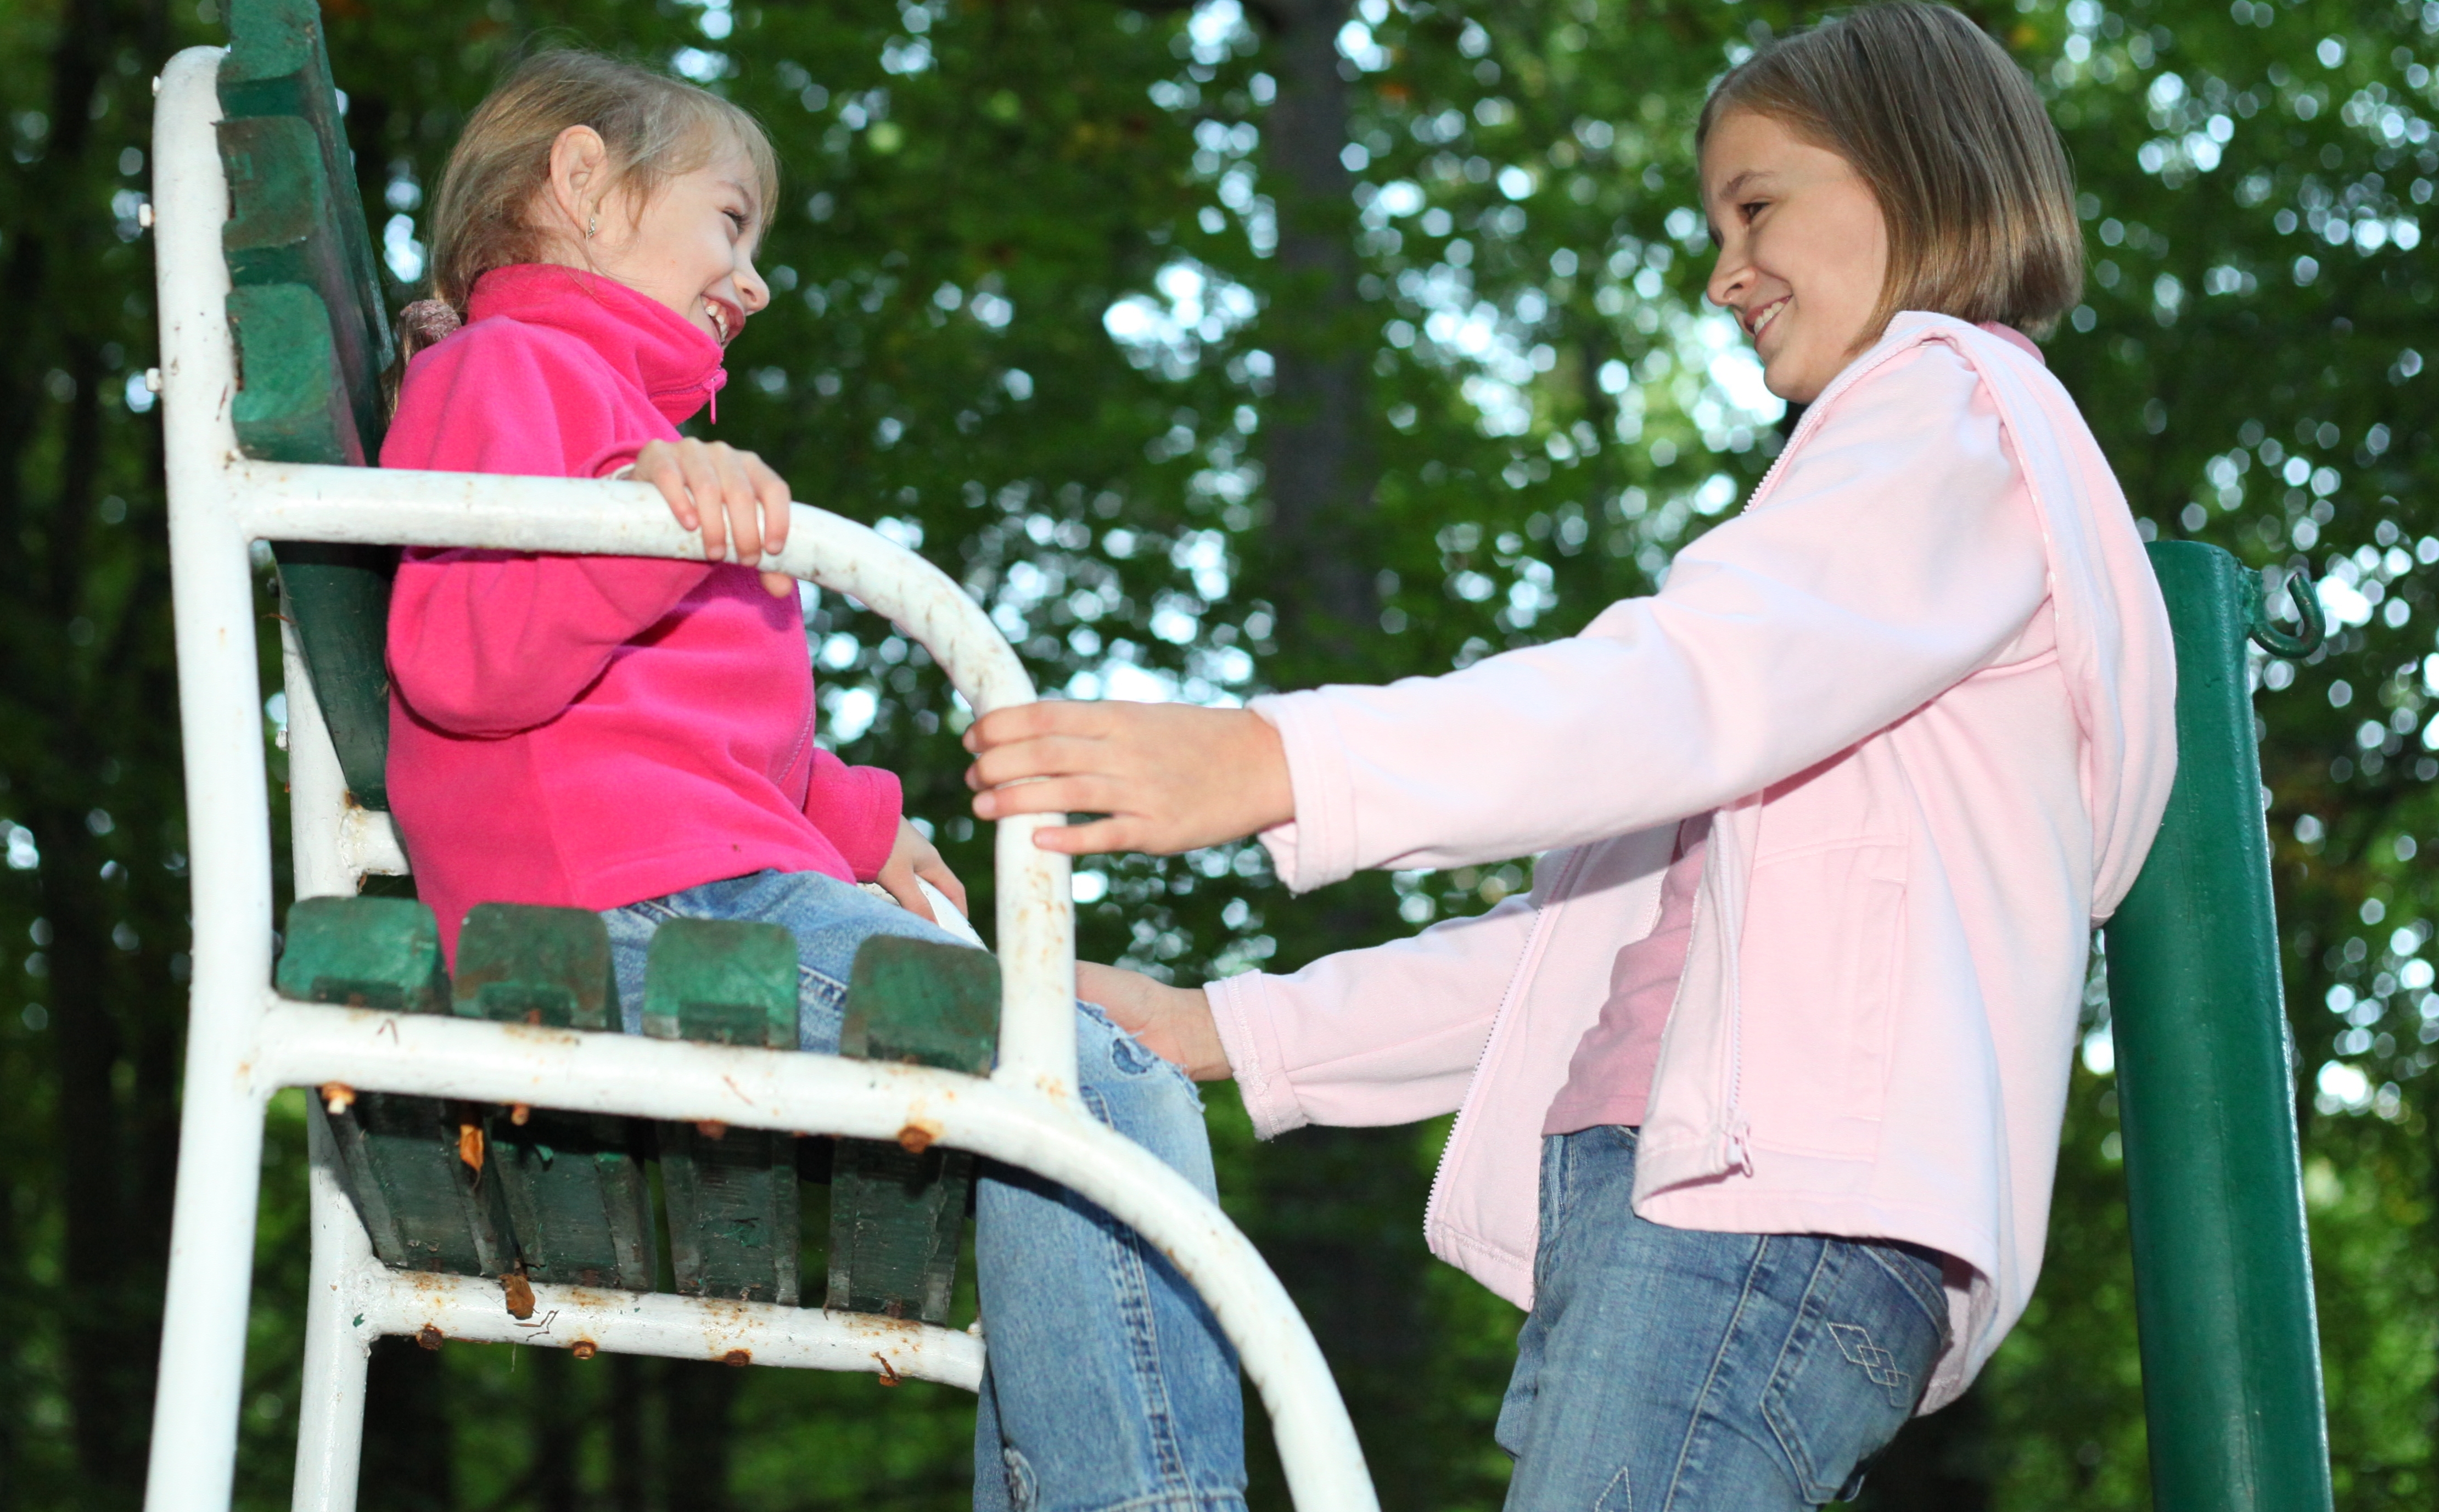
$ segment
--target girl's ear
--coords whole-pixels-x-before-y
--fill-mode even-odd
[[[552,144],[548,164],[550,198],[559,214],[558,229],[582,242],[597,234],[602,205],[610,186],[606,145],[598,133],[589,126],[576,124],[561,132]]]

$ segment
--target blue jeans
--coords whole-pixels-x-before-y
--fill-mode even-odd
[[[1939,1256],[1909,1246],[1807,1236],[1726,1234],[1673,1229],[1640,1218],[1631,1210],[1636,1130],[1604,1126],[1544,1140],[1535,1307],[1520,1334],[1518,1362],[1498,1420],[1497,1440],[1517,1461],[1505,1504],[1510,1512],[1785,1512],[1851,1497],[1860,1488],[1860,1467],[1888,1443],[1916,1407],[1949,1328]]]
[[[977,1285],[989,1344],[976,1427],[974,1503],[979,1512],[1197,1512],[1243,1508],[1243,1421],[1237,1359],[1201,1299],[1157,1251],[1082,1197],[1020,1170],[984,1162],[977,1200]],[[764,920],[788,928],[798,942],[800,1048],[835,1053],[854,953],[865,938],[893,934],[958,942],[893,902],[822,874],[764,871],[605,912],[628,1032],[640,1032],[647,948],[659,924],[677,917]],[[1079,1096],[1095,1118],[1144,1147],[1211,1196],[1217,1188],[1199,1097],[1189,1081],[1088,1005],[1077,1005]]]

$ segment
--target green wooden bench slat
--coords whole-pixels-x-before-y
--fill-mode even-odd
[[[793,1305],[799,1300],[800,1211],[792,1135],[766,1130],[665,1123],[658,1130],[672,1271],[679,1293]],[[793,937],[775,924],[677,918],[657,929],[648,953],[644,1033],[658,1038],[788,1050],[797,1047],[798,958]]]
[[[365,809],[385,811],[389,687],[385,657],[386,629],[397,553],[387,548],[336,543],[284,542],[273,544],[287,602],[312,678],[314,694],[350,796]]]
[[[386,416],[381,378],[395,355],[379,271],[345,138],[315,0],[230,0],[231,46],[218,76],[223,116],[218,134],[232,203],[223,240],[234,285],[228,304],[240,382],[232,411],[240,448],[258,459],[360,466],[376,456]],[[383,645],[395,551],[379,547],[275,543],[291,614],[348,790],[367,809],[386,809],[385,771],[388,695]]]
[[[318,0],[229,0],[231,44],[219,71],[218,85],[225,123],[258,117],[294,117],[305,123],[320,154],[329,217],[339,238],[335,260],[347,273],[353,295],[345,297],[334,288],[324,293],[335,315],[355,324],[342,347],[360,347],[370,360],[367,368],[348,374],[360,412],[371,418],[364,433],[368,449],[377,444],[381,408],[378,381],[393,351],[377,256],[368,230],[330,70]]]
[[[522,1126],[509,1112],[491,1114],[489,1145],[528,1275],[534,1280],[649,1291],[654,1285],[658,1250],[647,1179],[640,1154],[645,1130],[635,1121],[599,1114],[529,1110]],[[617,1033],[622,1027],[606,928],[597,915],[584,910],[486,903],[470,910],[459,938],[454,991],[459,1016],[566,1029]]]
[[[240,385],[232,404],[232,418],[243,451],[260,460],[361,466],[365,456],[338,367],[324,304],[314,290],[303,284],[284,283],[234,287],[226,300],[240,370]]]
[[[341,1157],[341,1174],[383,1263],[401,1269],[497,1276],[518,1269],[514,1232],[491,1162],[471,1166],[461,1156],[461,1131],[470,1122],[479,1128],[480,1111],[448,1099],[365,1092],[336,1114],[323,1110]],[[291,909],[276,980],[279,992],[290,999],[412,1013],[447,1013],[450,1000],[436,922],[428,907],[408,898],[320,898],[298,900]]]
[[[380,377],[392,353],[377,299],[367,311],[347,251],[351,237],[333,189],[312,126],[292,116],[229,119],[219,127],[219,145],[229,187],[231,215],[223,228],[223,252],[234,288],[295,285],[314,292],[323,309],[316,333],[326,332],[337,361],[329,372],[346,405],[359,451],[374,450],[385,424]]]
[[[841,1139],[833,1159],[827,1307],[940,1324],[949,1321],[974,1162],[969,1152],[929,1147],[920,1130],[903,1144]],[[922,1065],[979,1075],[991,1067],[998,1026],[1000,985],[997,962],[983,951],[912,938],[881,936],[865,941],[856,956],[845,1013],[841,1052],[848,1057]]]

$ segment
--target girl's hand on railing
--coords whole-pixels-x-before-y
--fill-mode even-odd
[[[1249,710],[1149,703],[1036,702],[992,711],[970,726],[963,742],[977,757],[966,774],[977,817],[994,821],[1018,813],[1098,813],[1106,818],[1036,830],[1034,843],[1042,849],[1077,854],[1119,851],[1171,854],[1250,836],[1294,818],[1294,801],[1283,741],[1270,722]]]
[[[892,851],[874,881],[906,909],[934,923],[940,923],[917,880],[928,881],[962,913],[969,911],[966,890],[934,845],[902,817]]]
[[[754,453],[687,436],[674,443],[655,439],[642,447],[632,465],[632,478],[658,487],[681,526],[701,532],[707,560],[723,560],[732,544],[739,562],[751,563],[784,548],[789,529],[792,493],[785,482]],[[761,584],[775,597],[795,593],[795,580],[785,573],[762,572]]]
[[[1201,989],[1170,987],[1136,971],[1080,960],[1077,964],[1077,997],[1101,1006],[1113,1022],[1135,1036],[1144,1046],[1200,1081],[1227,1079],[1233,1076],[1205,993]]]

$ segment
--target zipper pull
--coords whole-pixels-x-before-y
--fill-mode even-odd
[[[1749,1177],[1755,1174],[1749,1143],[1750,1121],[1739,1114],[1731,1124],[1728,1133],[1731,1170]]]

